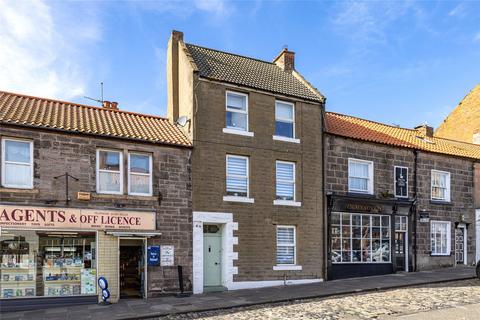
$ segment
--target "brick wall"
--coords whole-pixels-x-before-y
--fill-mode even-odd
[[[0,129],[0,137],[15,137],[33,140],[34,148],[34,190],[20,190],[0,188],[0,196],[2,203],[20,203],[45,206],[47,203],[54,206],[65,207],[65,180],[53,178],[67,172],[80,180],[76,182],[71,179],[69,186],[71,201],[69,206],[73,207],[104,208],[126,210],[148,210],[157,212],[157,230],[163,234],[159,237],[149,240],[149,244],[166,244],[175,246],[175,264],[184,266],[184,273],[187,285],[191,283],[192,265],[192,217],[191,213],[192,199],[190,156],[191,150],[186,148],[173,147],[116,139],[105,139],[94,136],[77,135],[52,131],[2,125]],[[153,164],[153,196],[149,197],[127,195],[127,177],[124,175],[124,195],[114,195],[96,194],[96,148],[105,148],[123,150],[124,168],[127,168],[128,151],[146,152],[152,154]],[[172,272],[170,267],[149,267],[149,293],[153,295],[172,290],[177,290],[178,286],[176,272]],[[76,200],[77,191],[92,192],[92,201]]]
[[[417,210],[425,210],[430,212],[430,220],[452,221],[452,240],[451,244],[452,254],[447,257],[431,257],[430,224],[417,222],[417,241],[418,247],[417,264],[420,269],[427,269],[454,264],[454,232],[455,222],[459,222],[463,214],[466,223],[470,223],[468,230],[468,263],[472,263],[474,259],[475,247],[474,199],[473,178],[473,160],[425,152],[418,152],[418,166],[417,177],[418,181]],[[353,158],[374,161],[374,195],[378,198],[394,194],[394,166],[401,166],[408,167],[409,171],[408,182],[410,199],[414,197],[415,154],[412,149],[399,148],[373,143],[360,141],[327,134],[325,139],[326,159],[326,191],[344,195],[348,195],[348,158]],[[451,172],[451,203],[436,203],[431,200],[431,169]]]
[[[194,211],[224,212],[233,213],[233,220],[238,223],[238,231],[233,232],[239,243],[233,249],[239,254],[235,264],[238,268],[238,274],[234,277],[234,281],[280,280],[286,276],[292,279],[323,278],[323,243],[322,161],[321,106],[293,100],[295,104],[296,136],[301,140],[301,144],[272,140],[275,124],[275,96],[248,90],[229,88],[224,85],[200,80],[195,92],[198,108],[194,121],[194,147],[192,161],[193,173]],[[249,156],[250,174],[250,197],[254,198],[254,203],[235,203],[222,201],[226,191],[226,175],[225,158],[227,154],[242,155]],[[249,131],[254,132],[254,137],[248,137],[223,133],[222,130],[225,126],[225,93],[227,89],[234,91],[247,93],[249,106]],[[276,225],[295,225],[297,229],[297,264],[302,266],[303,271],[274,271],[272,267],[276,265]],[[292,161],[296,163],[296,200],[302,202],[302,207],[273,206],[275,195],[275,160]]]

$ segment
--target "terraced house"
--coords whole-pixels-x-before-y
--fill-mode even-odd
[[[480,146],[433,136],[433,128],[423,125],[410,130],[345,115],[328,112],[326,116],[326,128],[325,147],[328,232],[328,261],[329,279],[334,279],[392,273],[398,271],[416,271],[460,264],[471,264],[475,262],[475,226],[474,167],[480,159]]]
[[[1,186],[0,191],[0,310],[5,311],[71,304],[94,303],[100,300],[101,291],[97,286],[97,277],[104,276],[109,284],[110,300],[114,302],[123,297],[150,297],[178,290],[177,265],[183,266],[186,287],[191,289],[192,233],[190,164],[191,143],[181,131],[166,119],[118,110],[116,103],[106,103],[100,108],[0,91]]]
[[[325,98],[296,71],[294,53],[286,49],[270,62],[215,50],[183,42],[183,33],[174,31],[168,44],[168,118],[180,124],[193,143],[192,166],[193,200],[193,293],[215,290],[236,289],[319,281],[324,278],[323,255],[322,134],[322,115]]]

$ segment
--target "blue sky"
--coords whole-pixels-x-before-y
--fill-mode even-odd
[[[387,123],[410,127],[426,122],[435,127],[480,80],[480,2],[470,1],[414,2],[334,1],[225,1],[217,0],[128,2],[102,1],[77,2],[0,0],[0,89],[91,104],[83,95],[99,97],[99,82],[105,82],[105,99],[118,101],[121,109],[159,115],[166,114],[166,46],[172,28],[183,31],[187,42],[271,61],[285,44],[296,53],[296,68],[327,97],[327,110],[345,113]]]

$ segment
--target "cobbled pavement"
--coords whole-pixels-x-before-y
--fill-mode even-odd
[[[234,320],[257,319],[303,319],[374,319],[385,316],[391,316],[459,306],[469,304],[480,303],[480,279],[468,280],[396,289],[391,290],[317,299],[292,301],[287,303],[280,303],[224,310],[176,315],[172,315],[162,318],[171,320],[183,319]]]

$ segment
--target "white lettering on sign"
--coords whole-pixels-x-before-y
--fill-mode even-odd
[[[17,227],[33,229],[52,228],[65,228],[88,229],[106,230],[110,229],[127,230],[155,230],[155,212],[128,211],[112,210],[105,210],[70,208],[40,207],[16,206],[0,206],[0,227],[5,227],[12,228]]]

